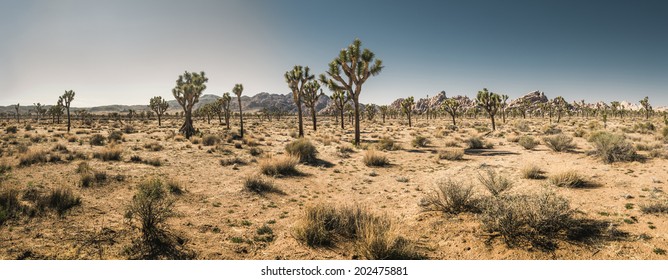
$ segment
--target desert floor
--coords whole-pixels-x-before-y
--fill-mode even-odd
[[[189,140],[175,134],[182,122],[167,119],[159,129],[156,121],[96,122],[88,126],[74,120],[71,133],[67,134],[65,125],[30,122],[31,129],[27,131],[25,121],[5,120],[0,135],[3,171],[0,185],[3,190],[18,189],[21,204],[30,205],[29,193],[44,193],[57,188],[70,189],[82,202],[62,214],[47,210],[31,215],[20,215],[0,225],[0,259],[128,259],[128,249],[140,235],[123,216],[141,181],[157,177],[181,187],[183,194],[172,195],[176,216],[167,220],[171,232],[181,237],[179,242],[198,259],[353,259],[359,257],[354,242],[338,242],[333,246],[311,248],[294,238],[293,230],[309,205],[358,205],[377,215],[385,215],[394,222],[396,232],[411,241],[426,259],[668,259],[664,249],[668,249],[668,214],[643,214],[642,206],[667,201],[664,187],[668,181],[667,141],[660,135],[661,120],[655,119],[658,128],[653,131],[634,130],[634,126],[645,121],[639,118],[611,119],[607,125],[607,131],[624,133],[646,158],[642,161],[606,163],[587,153],[593,148],[587,140],[587,134],[604,129],[601,120],[566,117],[555,127],[574,139],[577,148],[570,152],[554,152],[542,143],[530,151],[515,142],[520,135],[531,135],[538,141],[544,136],[549,124],[548,118],[509,119],[505,125],[500,119],[496,132],[489,133],[489,119],[462,119],[463,124],[455,132],[449,129],[452,120],[445,116],[432,121],[420,116],[409,129],[404,119],[362,121],[363,146],[342,157],[338,147],[351,145],[353,131],[349,121],[344,132],[332,117],[319,117],[317,133],[305,116],[305,135],[317,148],[319,161],[314,164],[298,164],[301,176],[269,177],[260,173],[259,164],[264,158],[285,155],[285,145],[295,140],[296,122],[294,116],[278,120],[245,119],[246,139],[238,140],[230,137],[239,128],[235,120],[228,131],[215,120],[209,124],[198,118],[193,125],[203,133]],[[577,216],[606,224],[600,237],[590,243],[558,239],[555,248],[548,250],[528,244],[507,245],[503,238],[483,230],[477,213],[451,214],[426,210],[420,205],[423,198],[436,191],[439,180],[452,179],[472,185],[476,196],[490,195],[477,179],[482,170],[491,169],[512,180],[514,186],[508,193],[535,193],[546,189],[568,199]],[[529,165],[539,166],[547,176],[575,169],[590,183],[584,188],[562,188],[549,183],[549,179],[523,179],[520,170]],[[362,160],[364,154],[384,136],[394,139],[402,149],[382,152],[391,164],[385,167],[367,167]],[[76,168],[85,160],[94,171],[107,173],[108,179],[103,183],[84,188]],[[264,177],[285,193],[258,194],[244,190],[244,179]],[[95,133],[106,137],[113,131],[123,131],[128,124],[136,132],[123,134],[121,143],[93,146],[89,140]],[[21,157],[36,152],[62,155],[62,161],[20,166]],[[110,149],[110,145],[122,149],[122,160],[103,161],[92,157],[94,153]],[[439,160],[439,151],[458,147],[466,152],[462,160]],[[467,149],[466,139],[478,135],[494,146],[490,149]],[[424,136],[431,142],[426,147],[412,147],[411,142],[417,134]],[[222,141],[204,146],[203,135],[216,135]],[[265,225],[271,229],[271,238],[262,238],[257,230]],[[220,161],[234,158],[247,164],[222,165]],[[154,165],[131,161],[132,156],[159,163]],[[8,133],[6,127],[18,126],[18,133]],[[58,144],[66,147],[68,151],[53,151]],[[78,154],[86,159],[66,157]]]

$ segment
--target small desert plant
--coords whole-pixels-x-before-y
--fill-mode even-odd
[[[560,187],[577,188],[587,187],[588,183],[586,179],[576,171],[571,170],[564,172],[555,174],[549,177],[549,181],[556,186]]]
[[[401,149],[400,145],[395,142],[394,139],[385,136],[380,139],[376,147],[380,150],[392,151]]]
[[[10,133],[15,134],[19,131],[18,130],[16,126],[10,126],[5,128],[6,133]]]
[[[121,131],[113,131],[109,133],[108,140],[110,142],[121,142],[123,139],[123,132]]]
[[[506,177],[498,174],[498,173],[491,169],[488,169],[484,172],[478,174],[478,179],[481,183],[493,196],[498,197],[501,193],[510,189],[513,187],[513,183]]]
[[[378,151],[373,149],[368,149],[370,150],[367,150],[363,157],[363,161],[366,166],[373,167],[382,167],[386,166],[390,164],[388,159],[385,155]]]
[[[521,176],[522,178],[527,179],[544,179],[545,177],[543,174],[545,173],[541,168],[535,165],[529,165],[524,167],[520,170]]]
[[[18,198],[19,191],[13,189],[0,189],[0,226],[7,220],[12,219],[16,217],[26,209],[22,206]]]
[[[518,141],[519,144],[524,148],[528,150],[531,150],[537,146],[540,143],[533,138],[534,137],[528,136],[521,136]]]
[[[411,142],[412,146],[415,147],[426,147],[428,144],[429,146],[430,141],[429,139],[421,135],[416,135],[414,139]]]
[[[295,168],[299,161],[299,158],[294,156],[284,156],[282,157],[277,157],[265,159],[259,162],[259,166],[261,173],[270,176],[276,176],[281,175],[285,176],[298,175],[301,173]]]
[[[47,208],[53,209],[60,215],[64,214],[68,210],[73,207],[80,205],[81,201],[80,197],[74,195],[71,190],[67,189],[57,189],[49,191],[49,194],[43,197],[39,198],[37,204],[40,209]]]
[[[446,213],[457,214],[464,212],[478,212],[477,201],[473,196],[473,186],[466,186],[460,182],[451,180],[440,180],[436,182],[437,190],[433,194],[425,196],[422,200],[421,206],[427,210],[437,211],[441,211]]]
[[[479,137],[475,136],[467,139],[466,142],[469,149],[483,149],[485,148],[485,144],[483,140]]]
[[[656,202],[651,204],[641,205],[640,208],[643,213],[648,214],[668,214],[668,201],[663,201],[661,202]]]
[[[310,163],[315,162],[316,158],[317,151],[314,145],[308,140],[304,138],[300,138],[287,144],[285,147],[286,152],[291,155],[298,157],[300,162],[305,163]]]
[[[273,193],[284,194],[284,192],[275,186],[272,182],[257,176],[249,177],[244,179],[244,188],[245,190],[259,194],[269,193]]]
[[[263,152],[264,151],[260,148],[256,147],[251,147],[249,150],[249,154],[252,156],[258,156],[262,154]]]
[[[122,156],[122,149],[112,145],[113,146],[106,147],[103,151],[97,152],[96,151],[93,155],[94,158],[100,159],[104,161],[120,161]]]
[[[221,158],[220,163],[222,166],[237,165],[246,165],[247,163],[246,161],[238,157],[235,156],[233,157],[222,159]]]
[[[630,143],[626,142],[623,135],[613,134],[605,132],[597,133],[588,139],[594,147],[593,154],[602,159],[604,163],[610,163],[620,161],[632,161],[638,158],[635,148]]]
[[[92,135],[89,141],[91,146],[103,146],[105,141],[105,137],[100,134],[96,134]]]
[[[563,134],[557,134],[559,135],[549,136],[543,138],[544,144],[554,151],[557,152],[564,152],[571,151],[577,147],[573,144],[573,138],[570,137]]]
[[[439,151],[438,155],[439,159],[443,159],[452,161],[461,160],[463,159],[464,155],[465,154],[463,149],[460,149],[452,148],[450,149],[446,149]]]
[[[217,144],[221,141],[220,137],[219,137],[216,135],[208,134],[210,135],[204,135],[206,136],[202,137],[202,144],[205,146],[213,146]]]
[[[164,147],[160,144],[156,142],[151,142],[153,143],[148,143],[144,145],[144,147],[146,150],[153,151],[160,151],[164,149]]]
[[[48,157],[48,153],[45,151],[31,151],[23,155],[19,158],[19,166],[26,167],[35,164],[48,162],[49,158]]]

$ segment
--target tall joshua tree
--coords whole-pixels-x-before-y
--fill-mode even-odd
[[[318,82],[314,80],[307,83],[304,87],[304,103],[309,109],[311,113],[313,125],[313,130],[315,131],[317,130],[316,119],[316,113],[315,106],[319,98],[323,93]]]
[[[502,113],[503,122],[505,125],[506,121],[506,115],[507,101],[509,98],[509,96],[504,94],[500,96],[502,101],[501,105]]]
[[[646,119],[649,119],[649,116],[652,109],[652,106],[650,105],[648,97],[646,96],[644,99],[640,100],[640,102],[644,109],[645,109]]]
[[[161,125],[161,119],[162,115],[166,112],[169,107],[169,103],[160,96],[156,96],[150,99],[150,101],[149,108],[156,113],[158,120],[159,124],[159,128]]]
[[[401,102],[401,106],[402,110],[406,115],[408,119],[409,123],[409,127],[412,127],[412,123],[411,116],[414,105],[415,105],[414,98],[413,96],[412,96],[405,99]]]
[[[66,109],[67,117],[67,131],[69,134],[71,126],[70,107],[71,103],[74,99],[75,93],[73,90],[65,91],[63,95],[59,97],[59,99],[58,103],[62,105]]]
[[[179,77],[176,81],[176,85],[172,92],[175,98],[184,110],[185,122],[179,130],[180,133],[184,134],[187,139],[188,139],[196,132],[192,122],[192,111],[193,107],[199,100],[199,99],[206,87],[205,83],[208,82],[208,79],[203,71],[199,73],[194,72],[192,73],[185,71],[183,75],[179,75]]]
[[[231,96],[229,92],[225,92],[220,100],[222,109],[224,113],[224,116],[227,129],[231,128],[230,127],[230,122],[231,112],[230,108],[231,100]]]
[[[336,109],[340,112],[341,122],[341,130],[345,129],[344,126],[345,121],[344,118],[344,112],[345,106],[348,102],[350,100],[350,96],[344,91],[339,89],[335,89],[333,94],[330,97],[334,102]]]
[[[477,98],[477,102],[480,107],[486,111],[491,120],[492,124],[492,129],[495,130],[495,116],[497,113],[501,103],[501,99],[500,95],[496,94],[497,93],[489,92],[485,87],[482,91],[478,91]]]
[[[387,105],[383,105],[379,107],[379,111],[380,111],[383,123],[385,123],[385,119],[387,114],[388,114],[388,107]]]
[[[293,95],[293,99],[297,107],[298,113],[299,137],[304,137],[303,126],[302,114],[302,110],[301,106],[305,91],[306,86],[308,82],[314,79],[314,75],[310,75],[309,71],[310,71],[309,67],[304,67],[297,65],[291,70],[286,72],[284,75],[286,82],[291,90]]]
[[[37,116],[37,123],[41,122],[40,121],[40,117],[42,117],[45,115],[46,111],[46,110],[42,104],[40,103],[34,103],[35,108]]]
[[[554,108],[556,112],[557,116],[557,123],[559,123],[561,118],[563,114],[566,109],[567,103],[563,97],[562,96],[558,96],[554,98],[553,102]]]
[[[329,65],[329,70],[325,72],[329,76],[329,80],[324,74],[320,76],[320,80],[323,84],[327,84],[329,88],[340,89],[344,89],[348,91],[354,103],[355,123],[355,145],[360,145],[360,114],[359,97],[361,93],[362,86],[370,76],[374,76],[379,74],[383,67],[381,59],[375,59],[375,54],[368,49],[361,50],[361,41],[355,38],[354,42],[345,49],[341,50],[339,54]],[[342,75],[343,73],[347,80]]]
[[[19,111],[20,107],[20,103],[16,103],[18,104],[14,105],[14,108],[16,112],[16,115],[17,123],[21,122],[20,121],[20,116]]]
[[[461,102],[458,100],[454,98],[449,98],[444,101],[442,105],[442,109],[452,117],[453,126],[456,126],[456,118],[462,114],[463,108]]]
[[[235,85],[232,91],[237,97],[238,99],[239,108],[240,124],[240,137],[242,138],[244,137],[243,120],[243,115],[241,103],[241,95],[243,91],[243,85],[241,84],[235,84]]]

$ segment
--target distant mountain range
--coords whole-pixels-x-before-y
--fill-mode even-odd
[[[291,93],[285,94],[277,94],[262,92],[252,96],[241,96],[241,104],[244,112],[256,112],[265,108],[278,110],[293,113],[297,110]],[[148,105],[104,105],[106,106],[84,107],[72,107],[73,112],[74,111],[83,109],[91,113],[98,114],[103,114],[115,112],[128,112],[128,110],[143,111],[149,111]],[[439,108],[444,100],[448,98],[445,91],[441,91],[428,98],[421,98],[416,100],[415,111],[422,113]],[[530,104],[535,107],[540,103],[548,102],[549,98],[543,92],[537,91],[532,91],[516,99],[508,101],[509,107],[511,108],[520,104]],[[321,114],[324,113],[331,113],[335,111],[334,104],[328,96],[322,95],[316,105],[316,111]],[[199,107],[216,101],[220,97],[212,94],[205,94],[200,97],[199,101],[195,106],[195,110]],[[642,107],[638,104],[625,101],[621,101],[619,105],[628,110],[638,110]],[[475,106],[475,101],[466,96],[454,96],[465,104],[465,107]],[[176,100],[168,100],[170,106],[168,112],[178,112],[182,110],[180,106]],[[12,115],[16,112],[12,104],[8,106],[0,106],[0,113],[10,114]],[[589,103],[585,105],[593,108],[598,106],[609,107],[609,103],[601,102]],[[399,110],[403,98],[399,98],[388,105]],[[34,112],[34,106],[20,106],[21,113],[30,112]],[[238,107],[237,96],[232,96],[231,108],[235,111]],[[668,111],[668,107],[654,107],[654,111]],[[74,102],[76,105],[76,98]]]

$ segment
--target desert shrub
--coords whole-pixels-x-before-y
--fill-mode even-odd
[[[545,173],[541,168],[535,165],[529,165],[524,167],[520,170],[521,176],[522,178],[527,179],[544,179],[545,177],[543,174]]]
[[[304,215],[293,229],[293,236],[300,242],[312,247],[331,246],[338,241],[351,241],[355,243],[360,255],[367,259],[387,260],[394,259],[423,259],[412,242],[396,234],[390,220],[384,216],[376,216],[361,207],[344,207],[338,208],[328,205],[307,206]]]
[[[213,146],[217,144],[221,141],[220,137],[216,135],[209,134],[202,137],[202,144],[205,146]]]
[[[472,137],[471,137],[466,140],[466,143],[469,149],[481,149],[485,148],[485,144],[483,140],[480,137],[474,136]]]
[[[478,179],[483,186],[494,196],[499,196],[501,193],[510,189],[513,187],[513,183],[506,177],[498,174],[498,173],[491,169],[488,169],[483,172],[478,174]]]
[[[458,141],[452,140],[448,140],[450,141],[445,141],[444,146],[447,147],[460,147],[460,143]]]
[[[155,167],[159,167],[162,166],[163,162],[158,158],[150,158],[152,159],[147,159],[142,162],[144,163]]]
[[[269,193],[273,193],[284,194],[284,192],[275,186],[271,181],[256,176],[252,176],[244,179],[244,188],[245,190],[259,194]]]
[[[104,161],[120,161],[122,157],[122,149],[118,147],[114,146],[109,146],[104,149],[104,150],[99,152],[95,152],[93,155],[94,158],[100,159]]]
[[[123,128],[123,132],[127,134],[131,134],[136,132],[136,130],[133,126],[129,125],[127,125]]]
[[[473,186],[466,186],[460,182],[451,180],[440,180],[436,182],[437,190],[433,193],[428,195],[423,198],[420,204],[424,209],[434,211],[441,211],[446,213],[457,214],[464,212],[477,212],[477,201],[473,196]]]
[[[5,221],[15,218],[24,211],[24,206],[22,206],[18,198],[19,190],[11,189],[0,189],[0,225],[4,224]]]
[[[587,187],[588,183],[586,179],[576,171],[571,170],[565,172],[554,174],[549,177],[549,181],[556,186],[560,187],[577,188]]]
[[[143,162],[143,160],[140,156],[136,155],[132,155],[130,159],[130,161],[135,163],[139,163]]]
[[[180,183],[179,182],[172,179],[168,179],[165,184],[167,189],[169,192],[170,193],[175,195],[179,195],[183,194],[184,191]]]
[[[19,166],[26,167],[35,164],[41,163],[45,163],[49,161],[48,154],[46,151],[31,151],[19,157]]]
[[[298,157],[300,162],[306,163],[310,163],[315,162],[316,158],[317,151],[314,145],[308,140],[304,138],[300,138],[287,144],[285,147],[286,152],[291,155]]]
[[[516,122],[515,126],[519,131],[524,132],[528,132],[530,130],[530,126],[529,122],[525,121],[521,121],[517,123]]]
[[[439,159],[443,159],[452,161],[461,160],[463,159],[464,155],[465,154],[463,149],[445,149],[440,151],[439,151],[438,155]]]
[[[299,161],[299,158],[294,156],[284,156],[282,157],[277,157],[265,159],[259,162],[259,166],[261,173],[270,176],[280,176],[278,175],[286,176],[297,175],[302,174],[295,168]]]
[[[633,130],[638,133],[645,134],[649,134],[655,131],[656,131],[656,127],[653,123],[647,122],[645,123],[638,123],[634,125]]]
[[[19,131],[18,130],[16,126],[10,126],[5,128],[6,133],[10,133],[15,134]]]
[[[238,157],[235,156],[233,157],[222,159],[221,158],[220,163],[222,166],[237,165],[246,165],[247,163],[246,161]]]
[[[537,146],[540,143],[533,138],[534,137],[528,136],[521,136],[518,141],[519,144],[524,148],[528,150],[531,150]]]
[[[164,147],[160,144],[156,142],[152,142],[144,145],[144,147],[146,150],[153,151],[160,151],[164,149]]]
[[[108,140],[110,142],[122,142],[123,138],[123,133],[122,131],[114,130],[116,131],[112,131],[109,133]]]
[[[373,167],[382,167],[386,166],[390,164],[388,159],[385,155],[378,151],[373,149],[368,149],[370,150],[367,150],[363,157],[363,162],[366,166]]]
[[[604,163],[610,163],[620,161],[632,161],[638,158],[635,148],[630,143],[626,142],[624,136],[622,135],[604,132],[595,134],[588,139],[594,147],[593,154],[601,159]]]
[[[416,135],[414,139],[411,142],[412,146],[415,147],[426,147],[428,144],[429,146],[430,141],[429,139],[421,135]]]
[[[67,140],[68,142],[73,143],[78,141],[78,138],[75,136],[70,136]]]
[[[5,180],[12,169],[12,166],[3,161],[0,161],[0,183]]]
[[[381,138],[376,146],[380,150],[392,151],[401,149],[401,146],[395,142],[392,138],[386,136]]]
[[[585,137],[583,136],[587,133],[582,129],[577,129],[573,134],[574,137],[580,137],[578,138]]]
[[[543,128],[543,133],[546,135],[554,135],[562,133],[562,130],[555,125],[548,125]]]
[[[137,192],[128,206],[125,215],[126,220],[133,230],[138,230],[141,234],[140,238],[133,240],[133,246],[126,251],[132,258],[143,259],[157,259],[161,258],[176,259],[183,259],[192,258],[192,254],[183,249],[183,241],[179,241],[179,238],[171,233],[167,224],[167,220],[175,215],[173,209],[175,200],[169,196],[163,183],[159,178],[155,178],[139,183]]]
[[[484,200],[481,218],[483,229],[489,232],[497,233],[502,236],[508,245],[518,245],[526,241],[541,248],[549,250],[556,248],[554,239],[560,234],[564,235],[573,225],[573,217],[574,212],[571,208],[568,200],[548,191],[537,195],[525,195],[501,196]]]
[[[105,137],[100,134],[96,134],[92,135],[89,141],[91,146],[103,146],[105,141]]]
[[[668,126],[666,126],[661,130],[661,134],[665,140],[668,140]]]
[[[337,154],[339,157],[346,158],[350,157],[350,155],[348,154],[355,152],[354,148],[352,146],[346,145],[341,145],[337,147]]]
[[[79,186],[83,188],[87,188],[95,186],[100,186],[104,185],[107,181],[108,180],[108,176],[106,172],[102,171],[95,171],[91,169],[88,169],[88,170],[82,173],[80,173],[80,179]]]
[[[39,198],[37,204],[40,209],[48,208],[56,211],[59,215],[63,215],[66,211],[72,208],[81,204],[81,200],[80,197],[74,195],[70,189],[53,189],[45,196]]]
[[[88,162],[82,162],[78,164],[76,171],[78,174],[90,172],[92,169],[89,164]]]
[[[69,151],[67,147],[65,145],[61,144],[57,144],[50,150],[54,152],[68,153]]]
[[[570,151],[576,148],[575,144],[573,142],[573,138],[570,137],[563,134],[557,134],[559,135],[543,137],[544,144],[554,151],[557,152],[565,152]]]
[[[249,150],[249,154],[252,156],[258,156],[262,154],[263,152],[264,151],[260,148],[256,147],[251,147]]]
[[[641,205],[640,208],[643,213],[648,214],[668,214],[668,201],[660,201],[662,202],[657,202],[650,204]]]

